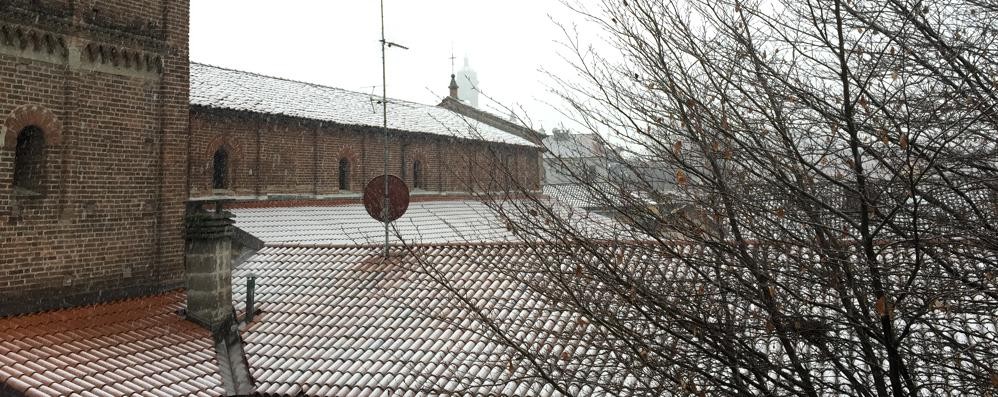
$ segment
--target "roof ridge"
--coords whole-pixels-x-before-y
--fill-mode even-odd
[[[381,96],[347,89],[318,83],[271,75],[255,72],[237,69],[230,67],[226,67],[200,62],[190,61],[190,65],[196,65],[218,69],[238,73],[295,83],[303,84],[315,87],[336,90],[353,94],[361,95],[377,99],[381,99]],[[437,107],[434,105],[426,104],[408,100],[391,97],[388,97],[389,103],[406,103],[429,107]]]
[[[497,114],[488,110],[480,109],[462,102],[463,101],[448,96],[444,98],[443,102],[452,102],[460,105],[466,108],[470,111],[480,113],[495,119],[497,121],[519,128],[529,130],[535,132],[540,132],[533,128],[510,120],[508,120]],[[456,113],[460,114],[459,112],[453,111]],[[451,109],[447,109],[452,111]]]

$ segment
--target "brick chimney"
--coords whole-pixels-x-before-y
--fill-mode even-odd
[[[218,331],[227,322],[231,322],[233,314],[231,278],[232,270],[232,238],[234,229],[232,215],[222,209],[222,201],[193,202],[188,205],[186,237],[187,241],[186,254],[187,313],[189,318],[214,332]],[[203,204],[213,204],[215,209],[208,211],[203,208]]]
[[[223,210],[223,204],[226,200],[196,201],[188,202],[186,221],[186,253],[187,317],[211,331],[215,346],[216,358],[223,388],[226,396],[241,396],[255,394],[254,380],[250,373],[232,302],[233,236],[236,231],[231,213]],[[204,210],[205,204],[214,205],[213,210]]]
[[[456,81],[455,74],[451,74],[451,79],[449,87],[449,97],[455,99],[459,99],[458,96],[458,89],[459,87]]]

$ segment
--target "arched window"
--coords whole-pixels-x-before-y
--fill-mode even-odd
[[[422,165],[420,160],[415,160],[413,163],[412,177],[413,179],[413,189],[420,189],[424,188],[423,178],[423,174]]]
[[[349,161],[345,158],[339,159],[339,190],[344,191],[349,191],[349,174],[350,176]]]
[[[506,153],[501,156],[502,165],[502,169],[501,182],[504,189],[512,186],[512,173],[514,172],[513,165],[513,158],[511,154]]]
[[[219,147],[213,155],[213,160],[212,187],[215,189],[227,189],[229,186],[228,174],[229,162],[229,152],[223,147]]]
[[[14,187],[32,191],[39,191],[42,183],[45,164],[45,142],[42,130],[33,126],[28,126],[20,131],[17,136],[15,152],[13,179]]]

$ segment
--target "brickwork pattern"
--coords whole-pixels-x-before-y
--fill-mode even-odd
[[[220,195],[272,197],[281,196],[303,198],[350,193],[359,193],[370,179],[382,174],[384,167],[383,139],[380,130],[367,127],[337,125],[287,117],[196,107],[191,109],[191,172],[190,197]],[[491,178],[497,162],[487,160],[495,156],[507,156],[514,159],[512,173],[523,186],[539,186],[539,174],[519,164],[536,163],[539,153],[535,150],[517,146],[492,144],[408,133],[392,135],[389,150],[389,173],[400,176],[412,188],[412,163],[418,159],[421,163],[425,192],[468,192],[479,182],[471,182],[470,178]],[[230,154],[231,188],[223,190],[212,189],[213,153],[222,144],[235,148]],[[349,192],[339,191],[339,163],[344,157],[349,163]]]
[[[14,1],[4,3],[0,21],[12,38],[7,44],[17,43],[17,32],[33,32],[41,44],[0,45],[0,122],[4,145],[0,150],[0,247],[0,315],[64,306],[172,288],[182,283],[183,264],[182,224],[186,174],[188,83],[188,2],[184,0],[100,0],[60,13],[58,1]],[[42,195],[24,196],[12,189],[14,146],[10,144],[20,130],[30,125],[42,130],[47,144]],[[96,65],[86,60],[86,47],[114,48],[121,61]],[[151,72],[136,70],[134,54],[152,54],[162,62]],[[45,37],[53,37],[57,45],[47,46]]]
[[[95,0],[81,3],[64,0],[0,0],[0,247],[0,316],[156,292],[182,285],[184,272],[183,207],[187,198],[219,194],[275,198],[316,199],[356,196],[368,180],[383,173],[381,130],[370,126],[343,125],[291,117],[190,107],[190,66],[188,52],[189,0]],[[389,156],[389,172],[401,176],[412,186],[412,163],[418,159],[422,165],[425,192],[480,191],[479,177],[494,175],[496,159],[511,155],[519,160],[537,162],[536,149],[443,136],[394,131]],[[27,126],[42,130],[45,159],[39,190],[29,195],[13,188],[16,135]],[[218,147],[226,147],[230,155],[229,188],[217,192],[211,186],[212,156]],[[339,192],[338,171],[340,156],[350,159],[350,192]],[[513,172],[526,185],[532,185],[537,173]]]

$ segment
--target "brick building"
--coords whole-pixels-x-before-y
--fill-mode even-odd
[[[257,219],[280,215],[256,231],[264,239],[270,228],[286,234],[285,226],[306,223],[304,230],[313,230],[314,215],[297,206],[306,201],[344,229],[370,231],[345,221],[338,210],[361,215],[360,198],[364,183],[385,171],[380,97],[195,63],[188,60],[188,0],[0,0],[0,225],[0,396],[123,395],[263,395],[273,384],[276,395],[301,395],[269,377],[274,363],[248,362],[257,352],[244,350],[242,327],[252,323],[252,308],[237,317],[235,307],[250,302],[231,276],[267,243],[239,228],[219,204],[213,212],[201,208],[205,201],[234,200],[234,207],[284,207],[263,209]],[[467,231],[484,240],[512,239],[512,230],[470,196],[512,188],[540,189],[541,148],[528,130],[513,130],[480,112],[467,115],[444,107],[388,99],[388,172],[404,178],[418,203],[407,228],[429,240],[461,241]],[[278,278],[267,275],[260,288],[278,285]],[[253,225],[253,212],[243,209],[248,225]],[[269,313],[271,302],[260,301]]]
[[[0,316],[90,303],[169,290],[184,285],[183,220],[186,200],[222,196],[244,201],[305,200],[358,202],[365,182],[384,171],[380,97],[194,63],[188,60],[188,1],[144,0],[0,0],[0,205]],[[389,99],[389,173],[401,176],[421,199],[504,189],[514,184],[536,190],[540,185],[540,152],[535,139],[525,139],[523,132],[440,107]]]
[[[8,0],[0,3],[0,182],[0,315],[50,307],[91,302],[178,286],[184,277],[182,228],[188,124],[188,0]]]
[[[191,111],[190,194],[193,198],[223,195],[243,200],[278,199],[358,199],[366,181],[384,172],[384,162],[381,97],[312,84],[199,64],[191,64]],[[525,171],[536,169],[540,161],[538,144],[504,129],[441,107],[390,99],[388,103],[389,143],[389,173],[402,177],[417,196],[465,194],[474,191],[505,189],[510,183],[539,189],[539,173]]]

